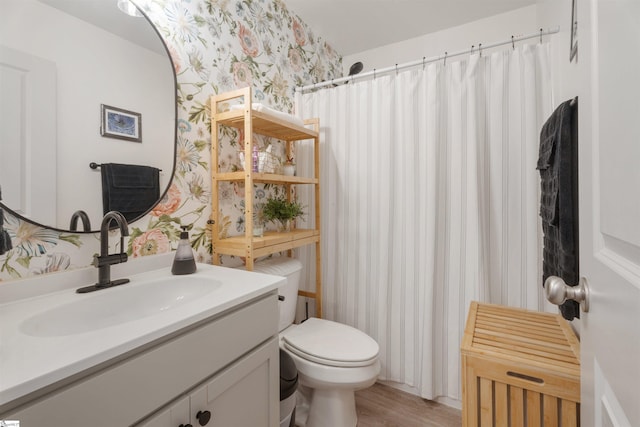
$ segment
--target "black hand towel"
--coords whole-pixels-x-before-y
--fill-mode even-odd
[[[578,122],[577,98],[563,103],[556,109],[543,126],[540,136],[539,157],[537,167],[541,176],[541,197],[540,214],[542,221],[544,238],[543,259],[543,283],[550,276],[560,276],[570,287],[579,283],[578,204]],[[579,305],[574,301],[567,301],[559,307],[564,319],[579,318]]]
[[[159,177],[160,170],[154,167],[135,165],[111,163],[102,163],[101,168],[103,203],[103,214],[113,210],[121,212],[128,222],[138,218],[151,208],[158,200],[160,196]]]
[[[0,208],[0,256],[12,249],[12,245],[11,238],[8,232],[4,228],[4,212],[2,208]]]

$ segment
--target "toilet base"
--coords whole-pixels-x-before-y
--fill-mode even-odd
[[[355,402],[355,394],[353,390],[335,389],[311,389],[307,387],[299,387],[298,396],[298,402],[296,406],[296,426],[301,427],[356,427],[357,423],[357,418]]]

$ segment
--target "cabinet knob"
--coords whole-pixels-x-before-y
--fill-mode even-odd
[[[196,419],[197,418],[200,425],[203,426],[207,425],[210,420],[211,416],[211,412],[209,411],[198,411],[196,415]]]

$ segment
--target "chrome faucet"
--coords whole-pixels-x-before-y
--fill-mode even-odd
[[[100,250],[100,255],[94,255],[93,265],[98,268],[98,282],[93,285],[77,289],[77,293],[85,293],[116,286],[127,283],[131,280],[127,279],[110,280],[110,265],[126,262],[128,258],[124,248],[124,237],[129,235],[127,222],[124,216],[119,212],[115,211],[111,211],[104,215],[101,225],[100,234],[101,247]],[[120,253],[108,255],[108,233],[112,220],[115,220],[120,229]]]
[[[80,219],[82,223],[84,232],[90,232],[91,230],[90,220],[86,212],[82,210],[76,210],[72,215],[70,222],[70,231],[77,231],[77,227],[78,219]]]

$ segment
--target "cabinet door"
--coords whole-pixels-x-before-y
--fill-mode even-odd
[[[190,405],[189,407],[190,400],[188,396],[185,396],[164,409],[138,426],[141,427],[172,427],[185,426],[188,424],[190,413]]]
[[[191,424],[195,427],[199,426],[218,427],[277,427],[279,423],[279,356],[277,339],[273,338],[265,344],[241,359],[236,363],[194,391],[191,395]]]

